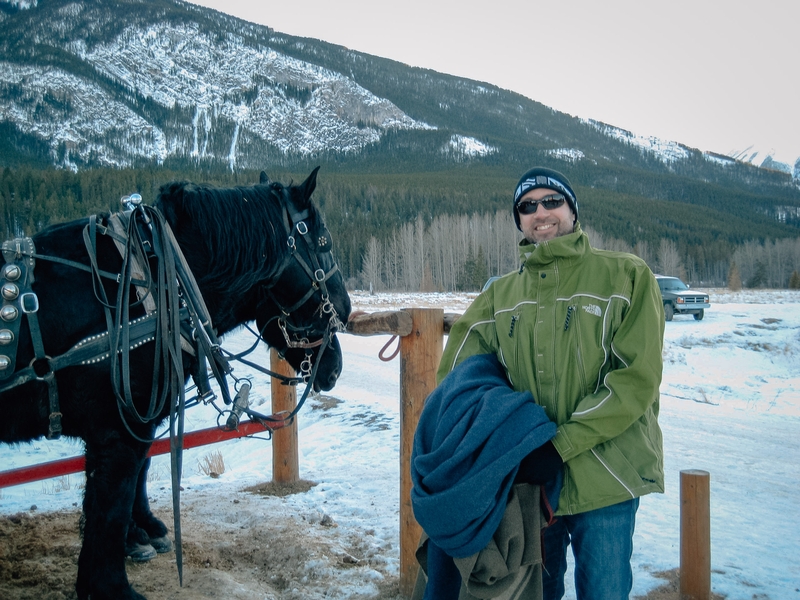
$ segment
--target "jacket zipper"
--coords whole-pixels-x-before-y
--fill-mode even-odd
[[[519,315],[512,315],[511,319],[510,328],[508,334],[509,338],[512,338],[515,330],[516,323],[519,319]]]

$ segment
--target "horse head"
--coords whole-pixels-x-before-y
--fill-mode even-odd
[[[344,329],[351,310],[350,300],[341,275],[332,253],[333,244],[331,236],[311,198],[316,186],[317,167],[302,184],[285,187],[278,183],[269,183],[265,173],[261,175],[261,185],[268,185],[286,209],[284,226],[286,230],[289,252],[278,274],[264,290],[257,312],[256,322],[263,339],[304,376],[313,375],[314,390],[331,390],[341,372],[342,364],[341,348],[335,333]]]
[[[341,348],[334,334],[342,329],[350,314],[350,300],[332,253],[332,237],[311,198],[316,186],[317,167],[302,184],[285,186],[271,181],[262,173],[260,183],[251,187],[223,188],[182,182],[163,185],[157,204],[172,228],[197,281],[216,328],[223,334],[248,321],[255,320],[262,338],[303,375],[309,375],[309,364],[315,372],[314,388],[325,390],[332,388],[341,372],[342,364]]]

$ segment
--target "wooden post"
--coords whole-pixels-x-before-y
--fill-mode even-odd
[[[680,566],[680,596],[682,600],[709,600],[711,596],[711,582],[710,559],[711,555],[710,532],[710,474],[705,470],[685,470],[680,472],[681,488],[681,521],[680,544],[681,549]]]
[[[400,365],[400,562],[400,594],[408,599],[413,592],[418,570],[415,553],[422,531],[413,514],[410,496],[412,485],[410,473],[410,462],[414,434],[424,402],[436,385],[435,375],[442,355],[444,327],[444,313],[442,309],[423,309],[415,308],[405,310],[412,316],[412,331],[400,339],[401,360]]]
[[[297,415],[291,424],[274,432],[272,440],[273,458],[273,481],[284,483],[295,482],[299,480],[299,467]],[[279,379],[272,377],[271,382],[271,397],[273,413],[294,410],[297,401],[295,386],[283,385]],[[279,374],[295,378],[296,374],[288,362],[280,358],[278,354],[274,349],[270,349],[270,356],[271,370]]]

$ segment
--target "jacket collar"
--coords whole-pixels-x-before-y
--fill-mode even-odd
[[[558,259],[577,259],[583,256],[589,248],[588,238],[581,228],[579,223],[576,223],[574,233],[562,236],[537,244],[530,243],[523,239],[519,244],[520,257],[522,264],[533,266],[545,265],[553,262]]]

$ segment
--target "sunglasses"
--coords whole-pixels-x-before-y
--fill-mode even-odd
[[[549,211],[556,209],[562,206],[566,200],[565,196],[561,194],[551,194],[537,201],[532,201],[528,200],[518,203],[516,209],[521,214],[535,214],[540,204]]]

